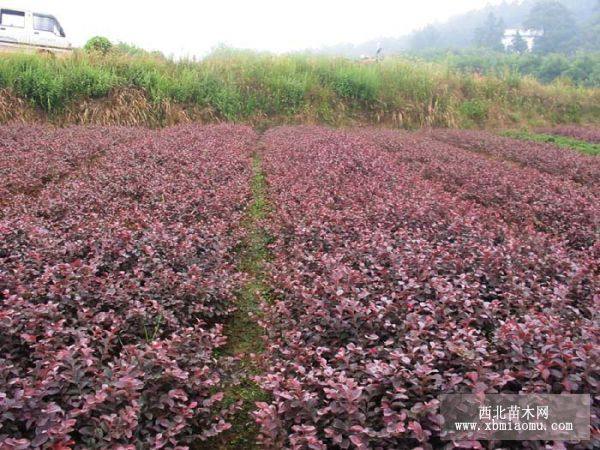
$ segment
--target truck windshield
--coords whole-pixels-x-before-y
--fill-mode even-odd
[[[41,31],[50,32],[63,37],[65,36],[62,28],[56,19],[52,16],[45,15],[39,14],[33,14],[34,22],[34,30]]]

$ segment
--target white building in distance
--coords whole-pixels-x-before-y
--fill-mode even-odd
[[[534,46],[536,38],[537,38],[543,35],[543,31],[538,30],[520,29],[506,29],[503,36],[502,41],[504,48],[507,50],[512,46],[517,32],[521,35],[527,44],[528,50],[531,52]]]

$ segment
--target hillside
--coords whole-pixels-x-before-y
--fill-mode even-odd
[[[503,20],[506,28],[517,28],[523,26],[532,8],[540,0],[522,0],[490,5],[478,10],[474,10],[451,18],[445,22],[431,24],[437,34],[437,43],[434,47],[438,49],[463,49],[472,47],[476,29],[484,24],[490,13]],[[373,55],[377,48],[377,44],[381,43],[386,54],[391,55],[413,50],[413,40],[421,31],[417,31],[406,35],[381,37],[361,44],[354,45],[344,44],[326,47],[320,50],[323,54],[357,57],[364,55]],[[598,4],[597,0],[560,0],[562,4],[570,10],[577,25],[584,28],[594,15]]]

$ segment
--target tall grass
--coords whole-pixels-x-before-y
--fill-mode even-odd
[[[256,122],[318,122],[336,124],[359,122],[369,123],[384,122],[406,127],[433,126],[481,126],[596,121],[600,118],[600,91],[559,84],[542,85],[534,80],[513,75],[505,77],[490,76],[480,77],[455,72],[448,65],[393,58],[377,63],[363,63],[340,58],[299,55],[278,56],[240,51],[220,50],[199,62],[185,61],[176,62],[155,56],[131,56],[118,53],[102,56],[78,52],[66,59],[37,55],[12,54],[0,56],[0,89],[4,88],[42,111],[50,118],[60,118],[69,108],[83,101],[106,98],[115,90],[133,88],[143,90],[153,108],[173,104],[185,109],[211,111],[211,117],[220,120]]]

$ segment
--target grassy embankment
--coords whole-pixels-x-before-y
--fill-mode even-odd
[[[380,63],[362,63],[345,59],[300,55],[275,56],[245,52],[220,51],[199,62],[176,62],[158,57],[115,54],[103,56],[78,52],[67,58],[16,54],[0,55],[0,122],[15,120],[48,120],[55,123],[110,124],[162,126],[185,121],[211,122],[224,120],[264,125],[283,123],[322,123],[334,125],[381,124],[410,128],[428,126],[459,127],[492,127],[541,126],[555,123],[600,122],[600,89],[586,89],[558,83],[544,86],[531,78],[512,75],[504,77],[489,76],[481,77],[458,73],[445,64],[420,62],[391,57]]]

